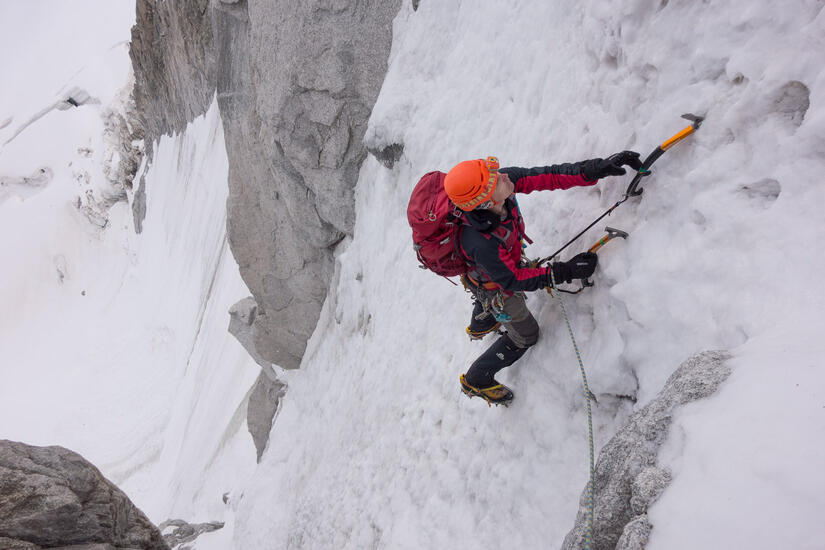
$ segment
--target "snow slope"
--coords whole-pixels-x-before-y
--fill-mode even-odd
[[[122,101],[131,88],[128,40],[135,13],[133,2],[92,2],[69,4],[3,3],[3,26],[19,34],[2,34],[2,72],[15,87],[4,89],[1,118],[14,117],[0,132],[0,144],[73,85],[85,89],[96,101],[64,111],[48,111],[0,149],[0,255],[3,259],[0,288],[0,437],[38,445],[62,445],[82,454],[122,488],[156,523],[175,516],[191,521],[222,520],[226,506],[222,500],[255,465],[255,451],[245,425],[245,397],[260,369],[227,331],[229,306],[248,294],[226,242],[227,159],[217,103],[183,135],[163,138],[155,147],[154,163],[144,167],[149,192],[143,234],[135,235],[130,204],[122,200],[111,207],[104,227],[77,207],[90,196],[98,199],[118,192],[103,173],[105,164],[118,161],[104,135],[106,109],[123,110]],[[44,167],[51,176],[31,186],[22,179]],[[69,56],[67,44],[78,46]]]
[[[404,142],[406,155],[391,171],[368,159],[358,183],[356,236],[342,248],[337,283],[300,370],[289,374],[290,389],[272,432],[269,449],[246,489],[237,516],[235,548],[556,548],[571,527],[587,477],[586,421],[576,361],[556,302],[539,292],[527,301],[543,328],[542,341],[500,379],[517,392],[510,409],[492,409],[460,396],[457,377],[489,343],[469,343],[463,333],[471,303],[461,289],[416,268],[405,217],[407,197],[418,178],[431,169],[447,170],[459,160],[495,154],[504,165],[529,166],[585,159],[631,148],[646,154],[687,124],[678,115],[691,111],[708,117],[700,132],[665,155],[655,167],[643,197],[621,207],[606,222],[632,233],[629,240],[604,247],[595,288],[567,301],[592,388],[602,403],[596,408],[597,446],[605,443],[629,412],[654,396],[672,370],[695,351],[720,348],[733,350],[735,373],[717,395],[680,413],[662,459],[677,478],[650,512],[655,531],[649,548],[822,548],[825,532],[818,518],[825,481],[818,467],[825,457],[822,358],[822,260],[812,249],[824,234],[819,207],[825,197],[819,176],[825,168],[825,74],[822,63],[825,17],[821,2],[786,3],[776,7],[743,2],[676,3],[646,1],[567,4],[514,1],[506,2],[422,2],[416,12],[406,1],[395,23],[390,67],[366,137],[378,143]],[[535,257],[550,253],[621,197],[630,177],[604,179],[597,187],[520,197]],[[570,255],[601,237],[601,227],[592,230]],[[636,404],[613,396],[637,396]]]
[[[13,183],[0,191],[0,436],[36,444],[62,444],[85,455],[123,488],[156,523],[175,515],[191,521],[226,520],[227,527],[198,540],[197,548],[281,549],[557,547],[573,523],[587,476],[586,420],[577,364],[557,304],[546,293],[532,293],[528,303],[544,330],[541,342],[500,378],[517,392],[511,408],[491,408],[460,396],[457,377],[490,342],[468,342],[463,332],[472,305],[462,290],[416,267],[405,217],[408,195],[421,174],[470,158],[496,154],[504,165],[527,166],[584,159],[633,148],[645,154],[684,126],[683,111],[707,115],[703,129],[660,159],[641,199],[629,200],[606,221],[632,235],[603,249],[595,288],[565,300],[599,406],[594,409],[597,447],[605,443],[628,415],[654,397],[671,371],[696,350],[730,348],[734,373],[714,397],[681,410],[659,459],[674,472],[674,482],[649,512],[654,529],[649,548],[823,548],[825,531],[819,519],[825,485],[819,466],[825,460],[821,270],[815,244],[825,237],[818,208],[825,198],[819,175],[825,168],[825,74],[822,62],[825,16],[821,1],[780,3],[631,1],[620,3],[434,2],[424,0],[416,12],[406,1],[395,23],[390,67],[366,137],[376,143],[404,142],[405,155],[392,171],[368,158],[358,183],[356,236],[339,247],[336,281],[300,370],[280,373],[290,386],[260,466],[243,423],[243,399],[259,370],[226,331],[228,306],[247,294],[225,244],[226,155],[216,106],[180,135],[161,139],[147,174],[147,216],[142,234],[134,235],[128,203],[114,204],[102,229],[74,206],[78,198],[112,191],[102,170],[108,155],[101,116],[130,78],[125,46],[134,11],[128,3],[2,4],[0,44],[4,85],[0,114],[0,143],[72,85],[84,87],[101,103],[45,114],[0,150],[0,176]],[[595,187],[520,197],[534,256],[547,255],[619,199],[630,177],[604,180]],[[597,226],[571,255],[602,235]]]

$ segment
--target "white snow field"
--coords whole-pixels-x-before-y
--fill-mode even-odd
[[[80,453],[125,491],[156,524],[176,516],[192,522],[222,520],[226,507],[222,500],[255,466],[255,451],[246,427],[245,397],[260,369],[227,330],[229,306],[248,294],[226,241],[227,160],[218,105],[192,123],[185,134],[161,139],[147,176],[147,214],[141,235],[135,234],[130,204],[119,202],[108,211],[108,223],[101,229],[98,217],[88,218],[76,205],[89,194],[98,200],[114,189],[102,172],[112,151],[104,138],[104,113],[107,108],[121,109],[122,91],[132,87],[128,43],[134,16],[134,2],[39,3],[20,2],[0,6],[3,27],[27,29],[15,44],[2,32],[3,118],[13,116],[13,122],[0,130],[1,144],[25,121],[71,87],[83,87],[97,102],[66,110],[47,112],[0,150],[0,250],[0,437],[38,445],[61,445]],[[54,176],[41,186],[19,182],[45,166]],[[62,55],[75,38],[88,43],[75,56]],[[203,538],[223,536],[219,531]]]
[[[228,306],[247,294],[225,242],[226,153],[216,105],[179,136],[161,139],[147,177],[147,215],[141,235],[134,234],[129,204],[112,206],[106,228],[96,227],[74,206],[79,195],[105,191],[102,113],[129,79],[125,44],[134,9],[126,4],[48,4],[55,17],[34,17],[14,2],[0,6],[2,29],[27,27],[28,48],[11,48],[1,32],[3,82],[0,110],[0,144],[69,86],[82,86],[101,103],[44,115],[0,150],[0,176],[18,181],[47,165],[54,175],[47,183],[0,188],[0,438],[68,446],[94,462],[157,523],[175,515],[191,521],[224,520],[227,527],[197,540],[196,548],[277,549],[557,548],[572,525],[588,475],[587,425],[579,370],[557,301],[541,291],[527,301],[543,329],[542,339],[521,361],[498,376],[517,393],[513,406],[493,408],[459,394],[458,377],[491,341],[469,342],[464,333],[472,304],[463,289],[417,267],[406,219],[407,198],[420,175],[467,159],[496,154],[504,165],[531,166],[582,160],[631,148],[645,155],[688,123],[678,117],[687,111],[706,116],[702,129],[659,159],[641,197],[630,200],[562,255],[564,260],[595,242],[606,224],[630,232],[630,238],[603,247],[594,288],[564,300],[598,401],[594,409],[597,451],[633,412],[651,400],[679,363],[700,350],[729,349],[733,373],[716,395],[679,410],[659,461],[673,471],[674,481],[650,511],[653,532],[648,548],[825,548],[825,482],[824,293],[821,289],[825,155],[825,13],[822,2],[569,2],[421,1],[416,12],[406,0],[396,20],[389,70],[366,135],[372,143],[404,142],[405,154],[391,171],[368,157],[358,181],[356,235],[339,248],[336,280],[300,370],[281,373],[289,388],[259,466],[239,408],[259,369],[226,331]],[[551,253],[621,197],[631,176],[603,179],[598,186],[520,196],[533,258]],[[70,60],[56,33],[69,19],[90,44]],[[104,6],[112,10],[110,36],[90,31]]]
[[[818,516],[825,503],[825,418],[822,259],[816,248],[823,239],[825,148],[825,13],[822,2],[755,3],[751,2],[422,2],[416,12],[406,1],[395,23],[390,68],[371,119],[367,141],[405,144],[405,155],[391,172],[371,159],[364,164],[358,186],[356,235],[340,254],[340,276],[299,371],[289,375],[290,389],[272,431],[268,452],[244,491],[236,526],[236,548],[468,548],[557,548],[572,525],[588,474],[587,426],[578,365],[557,303],[544,292],[533,293],[527,302],[543,328],[542,340],[520,361],[498,377],[517,393],[511,408],[492,408],[459,394],[458,376],[490,342],[470,343],[463,333],[472,305],[462,289],[416,267],[405,214],[409,194],[420,175],[468,159],[497,155],[504,165],[531,166],[587,159],[631,148],[646,154],[688,124],[678,116],[689,111],[707,117],[700,131],[661,157],[645,182],[645,195],[622,206],[604,222],[630,232],[630,239],[605,246],[593,289],[565,300],[599,406],[594,409],[598,447],[608,440],[631,410],[629,402],[609,396],[637,394],[636,409],[655,396],[670,373],[695,351],[731,349],[734,374],[716,395],[679,413],[662,459],[676,479],[649,513],[655,528],[648,548],[825,548],[825,527]],[[533,257],[549,255],[621,197],[631,176],[605,179],[595,187],[520,196]],[[601,224],[562,256],[566,259],[590,245],[603,234]]]

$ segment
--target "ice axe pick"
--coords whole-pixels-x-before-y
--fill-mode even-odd
[[[588,252],[595,253],[605,244],[614,238],[619,237],[625,239],[629,236],[627,232],[615,228],[609,227],[605,227],[606,234],[587,250]],[[590,287],[594,285],[589,279],[585,278],[580,280],[582,284],[582,289],[586,287]]]
[[[605,230],[607,234],[600,239],[592,246],[587,251],[594,253],[600,249],[605,244],[614,238],[619,237],[627,239],[629,235],[627,232],[607,226]]]

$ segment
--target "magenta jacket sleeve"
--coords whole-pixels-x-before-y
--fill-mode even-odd
[[[516,193],[530,193],[534,191],[549,190],[563,190],[578,186],[590,186],[595,184],[598,180],[587,181],[582,173],[582,162],[530,168],[512,167],[501,168],[500,172],[506,173],[514,184]]]

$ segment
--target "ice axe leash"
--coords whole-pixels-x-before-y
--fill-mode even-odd
[[[564,250],[605,217],[609,215],[619,206],[632,197],[641,195],[644,189],[638,187],[642,179],[650,175],[650,168],[665,152],[697,130],[704,121],[704,117],[691,114],[683,114],[682,117],[693,123],[668,139],[647,156],[628,187],[623,197],[605,212],[553,254],[539,260],[538,265],[542,265],[557,256]]]

